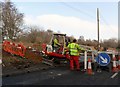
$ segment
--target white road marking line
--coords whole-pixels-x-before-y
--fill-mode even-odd
[[[113,79],[116,75],[117,77],[118,72],[114,74],[110,77]]]

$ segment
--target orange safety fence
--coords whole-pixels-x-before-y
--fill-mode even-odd
[[[6,41],[4,41],[2,45],[3,45],[3,50],[5,50],[5,51],[13,54],[18,55],[22,57],[24,57],[26,49],[26,47],[21,44],[16,44],[12,42]]]
[[[17,49],[18,47],[18,55],[22,56],[23,57],[24,57],[26,50],[26,49],[22,44],[18,44]]]

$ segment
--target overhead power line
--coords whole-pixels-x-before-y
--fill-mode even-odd
[[[96,19],[96,16],[94,16],[87,12],[77,8],[68,4],[64,2],[60,2],[61,4],[66,6],[82,14],[87,16],[92,19]],[[112,30],[114,30],[110,25],[105,19],[101,13],[100,14],[100,22],[101,22],[107,26],[105,27],[107,27]]]
[[[89,17],[93,19],[96,19],[96,17],[80,9],[74,7],[64,2],[59,2],[66,6],[76,11]],[[105,23],[105,25],[111,29],[113,29],[110,25],[105,19],[101,13],[100,12],[100,16],[101,22]]]
[[[92,15],[80,9],[74,7],[64,2],[59,2],[62,4],[76,11],[89,17],[93,19],[94,19],[96,18]]]
[[[111,26],[108,22],[107,20],[106,22],[106,20],[102,14],[100,12],[100,20],[101,18],[100,22],[106,26],[107,30],[109,29],[109,31],[108,32],[112,34],[113,34],[114,31],[115,33],[115,29],[112,27]],[[116,34],[117,36],[117,33]]]
[[[105,23],[106,26],[112,30],[114,30],[111,26],[106,20],[102,14],[100,13],[101,18],[101,22],[104,23]]]

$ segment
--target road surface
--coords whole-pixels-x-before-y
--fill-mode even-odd
[[[80,71],[70,71],[68,68],[64,67],[53,67],[55,68],[50,68],[46,70],[42,70],[34,72],[18,75],[11,76],[7,77],[3,77],[2,80],[2,84],[5,85],[120,85],[120,74],[119,72],[116,74],[105,71],[100,72],[102,73],[95,72],[95,74],[93,75],[89,75],[84,72]],[[112,77],[114,78],[111,78]]]

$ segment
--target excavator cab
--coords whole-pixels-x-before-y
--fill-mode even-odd
[[[66,34],[60,34],[56,33],[54,34],[53,34],[50,40],[49,44],[45,44],[41,47],[45,48],[42,50],[42,52],[44,56],[43,57],[43,62],[45,63],[49,63],[47,64],[52,65],[50,64],[54,62],[55,64],[55,62],[60,63],[60,61],[68,59],[66,57],[65,51],[66,43],[67,39],[66,41],[67,37],[66,39]],[[56,37],[59,41],[60,45],[61,46],[58,46],[57,50],[55,50],[53,45],[54,43],[53,42]]]
[[[46,50],[47,48],[47,52],[54,52],[60,54],[64,54],[64,49],[66,46],[66,34],[53,34],[49,44],[48,43]],[[60,46],[57,46],[57,50],[55,50],[54,43],[54,39],[57,38],[59,43],[60,43]]]

